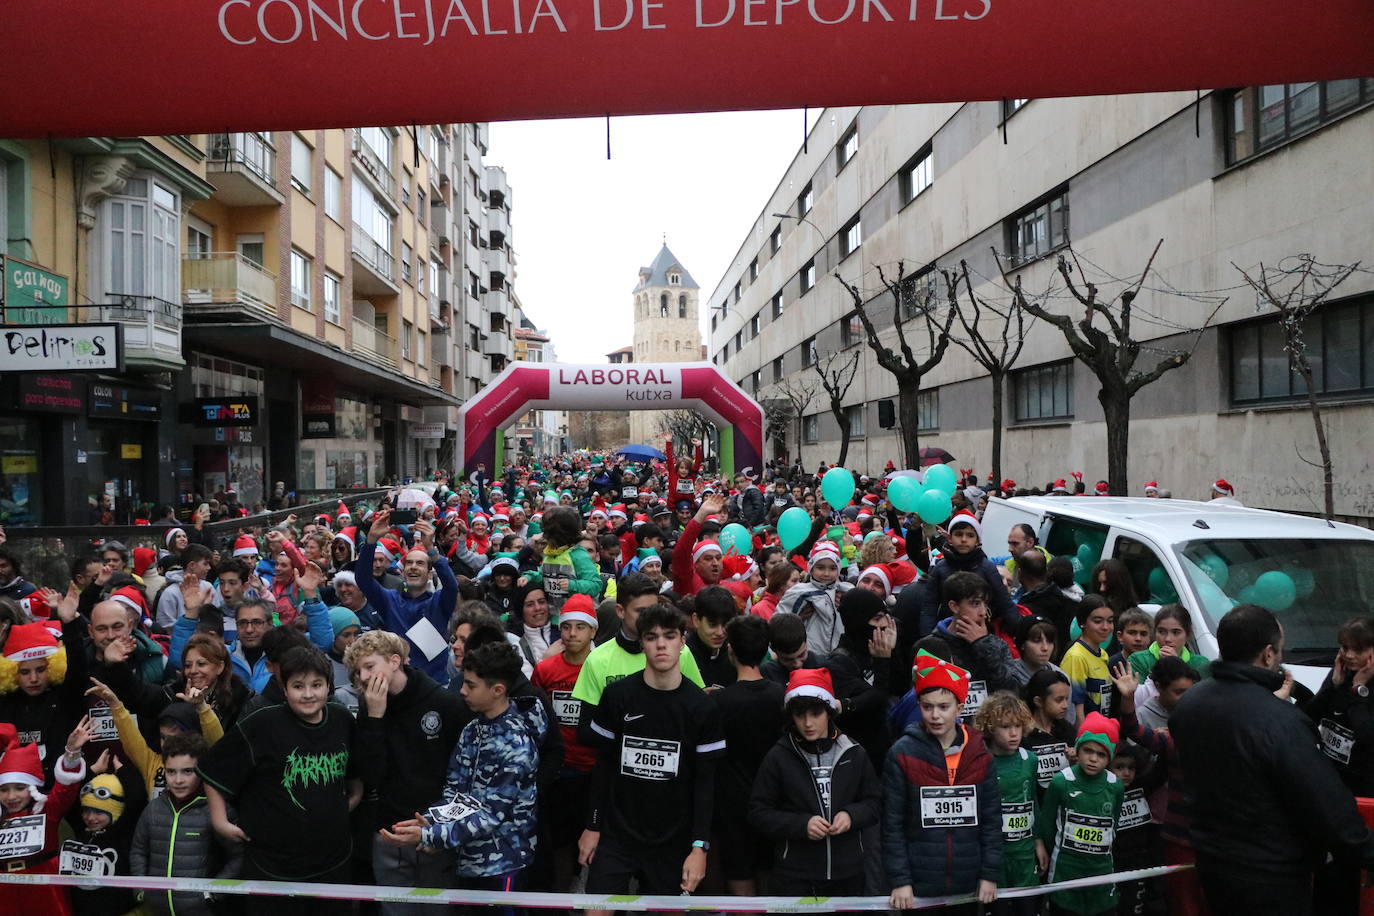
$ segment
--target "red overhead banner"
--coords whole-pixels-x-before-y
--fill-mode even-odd
[[[138,135],[629,114],[1086,95],[1253,85],[1374,75],[1374,2],[1370,0],[1096,0],[448,0],[5,0],[0,18],[8,37],[0,66],[7,97],[0,105],[0,136]]]

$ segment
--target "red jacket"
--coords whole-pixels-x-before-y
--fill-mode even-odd
[[[67,771],[65,757],[55,767],[55,783],[40,811],[28,810],[16,816],[21,817],[39,813],[46,817],[44,847],[41,853],[28,857],[30,861],[49,857],[21,871],[26,873],[45,874],[56,874],[59,866],[58,851],[61,843],[59,833],[63,817],[78,800],[81,786],[87,772],[84,760],[79,763],[79,771]],[[0,885],[0,912],[43,914],[47,916],[69,916],[72,912],[68,888],[49,885]],[[10,818],[0,811],[0,827]],[[4,868],[7,860],[0,860],[0,869]]]
[[[673,550],[671,568],[675,591],[681,595],[693,595],[709,584],[719,584],[704,582],[695,570],[692,554],[702,529],[702,524],[694,517],[689,521],[680,534]]]

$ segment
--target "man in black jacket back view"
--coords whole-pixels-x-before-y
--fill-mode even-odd
[[[1274,912],[1292,916],[1312,915],[1312,876],[1329,851],[1339,862],[1374,864],[1374,840],[1358,813],[1353,797],[1319,747],[1315,726],[1296,706],[1274,694],[1283,688],[1284,676],[1280,668],[1284,636],[1279,620],[1265,608],[1244,603],[1230,610],[1220,622],[1217,635],[1221,659],[1211,666],[1212,677],[1189,690],[1171,716],[1170,727],[1195,804],[1191,831],[1199,878],[1214,913]]]

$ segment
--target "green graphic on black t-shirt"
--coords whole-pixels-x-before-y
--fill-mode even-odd
[[[328,753],[300,753],[298,746],[286,755],[282,772],[282,786],[295,805],[302,810],[306,809],[296,797],[294,789],[298,787],[308,787],[315,783],[325,787],[333,782],[344,779],[348,762],[348,752],[344,750]]]

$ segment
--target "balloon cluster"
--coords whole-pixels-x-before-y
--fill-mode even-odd
[[[888,486],[887,498],[899,511],[916,514],[926,524],[939,524],[947,520],[952,512],[951,499],[958,482],[954,471],[946,465],[936,465],[929,468],[920,480],[910,476],[900,476],[892,478]]]

